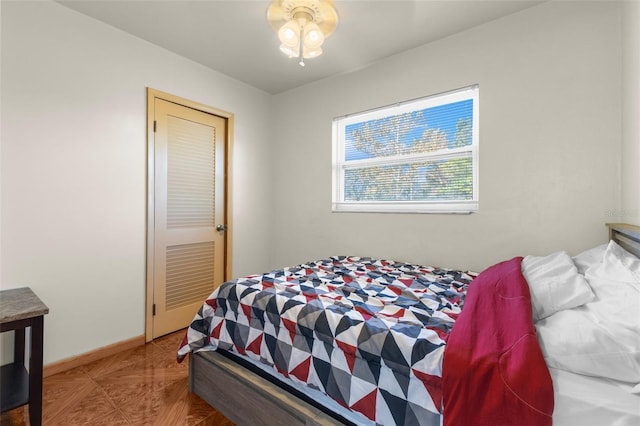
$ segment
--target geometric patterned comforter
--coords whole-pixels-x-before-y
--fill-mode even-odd
[[[191,351],[223,349],[243,355],[271,367],[280,374],[292,380],[323,392],[343,406],[380,425],[439,425],[442,396],[441,386],[443,354],[448,335],[463,305],[467,287],[474,276],[464,272],[367,258],[339,256],[233,280],[223,284],[210,295],[196,315],[178,352],[179,361]]]

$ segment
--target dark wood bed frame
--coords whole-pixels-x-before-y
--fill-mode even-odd
[[[339,425],[344,423],[329,415],[266,379],[216,352],[201,352],[190,355],[189,374],[189,391],[195,393],[235,423],[241,425]],[[628,251],[640,257],[640,226],[621,224],[608,224],[610,239],[615,241]]]
[[[331,417],[312,405],[284,390],[257,374],[232,361],[217,352],[200,352],[195,354],[190,354],[189,375],[189,390],[195,393],[235,423],[241,425],[339,425],[343,423]]]

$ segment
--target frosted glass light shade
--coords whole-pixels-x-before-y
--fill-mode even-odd
[[[280,40],[283,45],[291,47],[298,45],[299,40],[300,28],[298,24],[294,21],[288,21],[279,29],[278,34]]]
[[[324,40],[324,35],[318,26],[315,22],[309,22],[304,28],[304,46],[310,49],[319,48],[323,44]]]
[[[281,44],[279,49],[289,57],[291,58],[293,57],[297,57],[299,53],[299,47],[297,44],[293,47],[285,45],[286,44]]]
[[[305,45],[303,52],[303,57],[307,59],[314,58],[321,55],[323,50],[319,47],[315,48],[307,48]]]

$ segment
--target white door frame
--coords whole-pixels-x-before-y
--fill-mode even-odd
[[[150,88],[147,88],[147,202],[147,240],[146,263],[146,296],[145,319],[145,342],[152,341],[153,322],[154,284],[154,270],[153,266],[154,254],[155,182],[155,161],[154,134],[155,100],[160,99],[221,117],[226,120],[226,139],[224,168],[225,184],[224,216],[227,227],[225,234],[224,280],[228,280],[232,275],[231,267],[232,239],[233,227],[231,221],[231,194],[231,174],[230,170],[233,142],[234,114]]]

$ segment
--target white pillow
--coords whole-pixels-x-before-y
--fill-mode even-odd
[[[614,241],[610,241],[604,254],[603,260],[603,264],[601,273],[606,274],[609,278],[617,281],[632,282],[640,283],[640,259],[628,252],[616,243]],[[587,274],[597,274],[598,270],[594,269],[593,271],[587,271]]]
[[[581,307],[560,312],[541,321],[536,324],[538,335],[546,362],[551,367],[589,376],[602,377],[633,383],[640,383],[640,278],[640,261],[613,242],[609,242],[602,261],[587,270],[586,277],[596,295],[596,300]]]
[[[566,252],[559,252],[544,256],[526,256],[522,262],[522,272],[529,285],[532,300],[534,321],[540,320],[560,311],[580,306],[593,300],[595,296],[585,278],[577,272],[575,264]]]
[[[589,268],[595,264],[601,263],[603,259],[605,251],[606,251],[608,244],[603,244],[582,252],[572,258],[573,261],[578,271],[578,273],[584,275]]]

